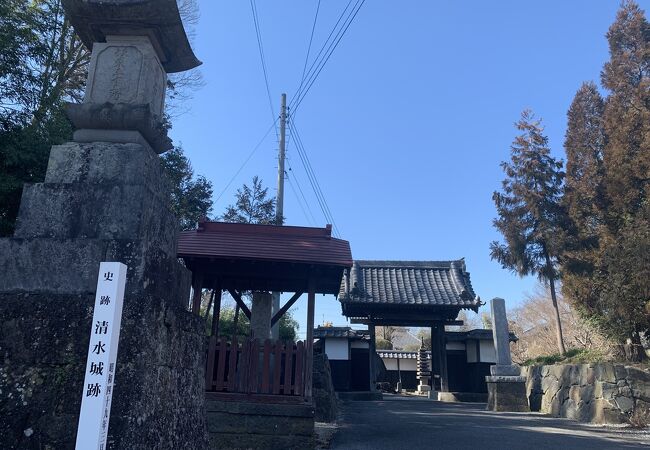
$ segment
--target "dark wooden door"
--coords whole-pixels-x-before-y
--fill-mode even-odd
[[[369,391],[370,387],[369,378],[369,349],[361,349],[351,348],[351,378],[350,389],[353,391]]]

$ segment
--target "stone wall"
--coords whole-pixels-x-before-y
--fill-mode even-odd
[[[311,405],[286,403],[280,404],[255,403],[247,400],[239,401],[227,401],[219,400],[219,396],[208,393],[206,396],[207,424],[210,441],[210,447],[214,449],[306,450],[314,447],[314,410]]]
[[[147,148],[136,144],[97,143],[89,144],[70,143],[52,148],[45,182],[25,185],[15,236],[0,241],[0,448],[74,448],[99,266],[100,261],[120,261],[128,266],[127,279],[107,448],[127,449],[207,448],[204,397],[204,323],[187,311],[191,274],[176,259],[177,222],[169,208],[169,192],[157,155]]]
[[[634,417],[641,420],[650,421],[650,371],[627,366],[605,363],[593,364],[538,366],[522,367],[522,375],[527,376],[526,389],[531,411],[538,411],[558,417],[566,417],[584,422],[601,423],[627,423]]]

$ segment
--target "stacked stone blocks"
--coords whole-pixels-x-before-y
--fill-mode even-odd
[[[635,415],[640,420],[650,421],[650,372],[640,368],[608,363],[596,364],[537,366],[523,368],[523,373],[527,378],[526,389],[531,409],[558,417],[564,417],[582,421],[602,424],[613,423],[629,423]]]

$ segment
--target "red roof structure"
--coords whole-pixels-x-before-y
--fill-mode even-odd
[[[201,221],[197,230],[181,232],[178,243],[178,255],[192,272],[202,272],[205,278],[204,287],[217,280],[224,289],[251,290],[269,290],[291,292],[306,291],[308,281],[312,282],[317,293],[337,294],[344,269],[352,267],[352,257],[349,242],[333,237],[331,225],[322,228],[244,224]]]

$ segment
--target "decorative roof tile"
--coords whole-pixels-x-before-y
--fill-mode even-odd
[[[464,259],[452,261],[378,261],[358,260],[353,262],[348,287],[344,277],[338,297],[342,304],[364,304],[440,306],[457,306],[463,308],[477,308],[480,304],[480,299],[475,295],[470,280],[469,274],[466,270]]]
[[[320,326],[315,328],[313,334],[314,338],[339,338],[362,339],[369,339],[369,331],[365,330],[354,330],[349,327],[326,327]]]

